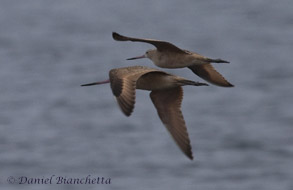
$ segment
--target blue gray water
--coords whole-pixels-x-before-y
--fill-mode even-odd
[[[62,189],[159,189],[252,190],[293,190],[293,184],[293,55],[293,0],[274,1],[260,0],[236,1],[232,0],[218,1],[167,0],[135,1],[126,0],[120,1],[105,0],[99,1],[58,0],[54,1],[38,0],[15,1],[3,0],[0,4],[0,148],[0,186],[4,189],[50,189],[58,187]],[[111,36],[112,31],[131,36],[152,38],[170,41],[182,48],[188,49],[213,58],[220,58],[230,61],[231,65],[221,64],[214,66],[236,87],[227,89],[214,86],[204,87],[184,87],[184,97],[182,108],[192,143],[195,160],[190,162],[179,150],[160,121],[147,91],[138,91],[135,110],[131,117],[127,118],[120,111],[108,85],[82,88],[80,84],[107,79],[109,70],[113,68],[134,65],[154,66],[149,60],[125,61],[126,58],[143,54],[151,46],[147,44],[114,41]],[[111,178],[111,184],[89,185],[29,185],[9,184],[7,178],[24,176],[28,178],[49,178],[53,175],[71,178],[98,177]],[[204,81],[187,69],[165,70],[180,75],[192,80]]]

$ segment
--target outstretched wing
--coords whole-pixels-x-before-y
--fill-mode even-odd
[[[205,64],[201,65],[197,65],[188,67],[197,75],[207,81],[213,84],[224,87],[231,87],[235,86],[233,85],[226,80],[221,74],[217,72],[211,64]]]
[[[130,116],[134,108],[135,100],[136,81],[144,74],[152,71],[156,71],[157,70],[146,67],[139,66],[135,66],[133,67],[127,67],[123,68],[113,69],[109,72],[111,87],[112,91],[118,102],[118,104],[122,111],[126,116]]]
[[[113,39],[114,39],[118,41],[128,41],[139,42],[143,42],[148,43],[154,45],[157,49],[157,50],[162,52],[166,51],[179,53],[188,54],[187,52],[168,42],[158,40],[150,39],[135,38],[124,36],[121,35],[115,32],[112,33]]]
[[[181,104],[183,96],[183,91],[182,87],[170,88],[172,89],[160,90],[152,91],[150,94],[151,99],[157,110],[159,116],[161,120],[166,127],[177,144],[186,156],[193,160],[191,147],[190,142],[185,123],[181,110]]]

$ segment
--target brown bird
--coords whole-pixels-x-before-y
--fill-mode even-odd
[[[112,91],[118,102],[118,104],[122,111],[126,116],[130,116],[134,108],[135,100],[135,90],[138,89],[147,90],[151,91],[150,97],[154,105],[161,120],[166,127],[177,144],[183,152],[188,158],[193,159],[190,142],[185,123],[181,110],[181,104],[183,97],[183,90],[181,86],[187,85],[200,86],[206,85],[208,84],[191,81],[181,77],[166,73],[156,69],[140,66],[134,66],[130,67],[127,67],[110,70],[109,75],[110,79],[104,81],[81,85],[83,86],[87,86],[110,83]]]
[[[172,44],[168,42],[151,39],[147,39],[135,38],[123,36],[113,31],[112,35],[114,40],[120,41],[124,41],[143,42],[148,43],[153,45],[157,48],[146,51],[144,55],[136,57],[131,58],[127,59],[130,60],[144,58],[149,58],[153,63],[159,67],[164,68],[182,68],[187,67],[193,71],[197,75],[207,81],[215,85],[226,87],[231,87],[235,86],[230,83],[219,73],[215,70],[211,63],[228,63],[230,62],[220,59],[212,59],[190,51],[181,49]]]

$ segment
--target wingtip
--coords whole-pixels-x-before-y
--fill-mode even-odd
[[[208,59],[210,62],[215,63],[225,63],[229,64],[231,62],[221,59]]]
[[[189,148],[182,152],[191,160],[193,160],[194,159],[192,149],[189,143]]]
[[[229,64],[231,62],[221,59],[217,59],[217,63],[225,63]]]
[[[114,40],[119,41],[126,41],[125,37],[121,35],[116,32],[112,32],[112,36]]]
[[[113,32],[112,33],[112,38],[115,39],[118,34],[119,33]]]
[[[194,158],[191,150],[183,153],[191,160],[195,159]]]
[[[234,87],[234,85],[230,83],[228,83],[228,85],[224,87]]]
[[[187,157],[192,161],[194,160],[194,158],[191,154],[190,156]]]
[[[132,113],[132,111],[130,112],[126,112],[128,113],[123,112],[126,117],[130,117]]]
[[[126,117],[130,117],[133,111],[133,109],[129,110],[128,110],[123,107],[122,107],[121,103],[118,102],[118,104],[120,108],[120,109],[124,116],[125,114]]]
[[[224,84],[215,84],[214,82],[214,85],[221,87],[227,88],[231,88],[235,86],[234,85],[230,83]]]

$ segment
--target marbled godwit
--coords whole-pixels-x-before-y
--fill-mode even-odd
[[[224,87],[233,87],[233,85],[226,80],[222,75],[215,70],[211,63],[228,63],[230,62],[220,59],[212,59],[187,50],[183,50],[168,42],[150,39],[135,38],[123,36],[113,31],[112,35],[115,40],[120,41],[124,41],[143,42],[148,43],[153,45],[158,49],[152,49],[147,51],[144,55],[136,57],[131,58],[127,59],[130,60],[144,58],[149,58],[153,63],[159,67],[166,68],[182,68],[187,67],[193,71],[197,75],[207,81],[213,84]]]
[[[118,104],[122,111],[126,116],[130,116],[134,108],[135,100],[135,89],[151,90],[150,97],[156,109],[161,120],[166,127],[177,144],[186,156],[193,160],[190,142],[185,123],[181,110],[181,104],[183,97],[183,90],[181,86],[187,85],[202,86],[208,84],[191,81],[159,70],[141,66],[135,66],[131,67],[127,67],[110,70],[109,75],[110,79],[104,81],[81,85],[83,86],[87,86],[110,83],[112,91],[118,102]]]

